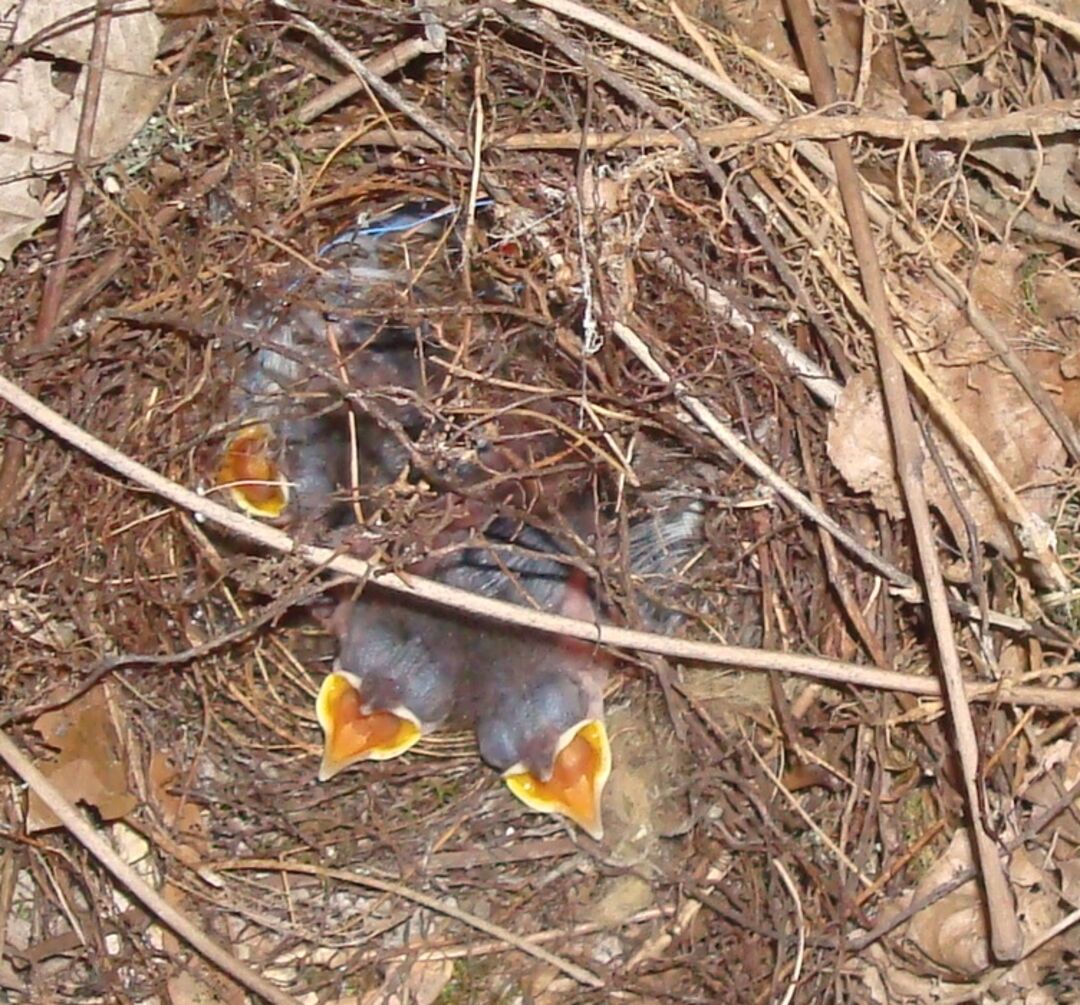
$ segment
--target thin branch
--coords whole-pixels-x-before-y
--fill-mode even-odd
[[[829,144],[869,310],[896,458],[896,467],[904,492],[918,554],[964,781],[968,812],[986,895],[992,949],[997,958],[1006,962],[1018,959],[1023,949],[1023,938],[1001,859],[981,817],[978,793],[979,756],[977,739],[965,695],[961,669],[922,478],[922,462],[917,431],[902,366],[892,347],[893,324],[869,219],[860,188],[859,178],[849,141],[840,139]],[[822,107],[836,102],[835,83],[807,0],[789,0],[788,9],[818,104]]]
[[[489,619],[579,639],[603,646],[656,653],[683,660],[760,670],[775,670],[837,683],[901,691],[932,698],[941,697],[941,684],[936,678],[866,667],[818,657],[768,652],[674,638],[578,620],[484,597],[410,574],[407,581],[357,558],[341,555],[332,549],[298,544],[286,533],[212,501],[164,477],[109,446],[56,413],[1,375],[0,396],[35,422],[124,477],[180,507],[202,516],[240,539],[285,554],[295,554],[307,563],[336,571],[362,581],[376,575],[379,586]],[[1013,686],[1005,682],[965,683],[967,699],[1064,709],[1080,709],[1080,692],[1042,687]]]

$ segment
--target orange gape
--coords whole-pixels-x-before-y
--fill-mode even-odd
[[[233,499],[240,508],[255,515],[272,518],[280,517],[288,502],[287,491],[276,463],[270,458],[268,448],[272,433],[263,423],[243,428],[227,443],[216,477],[216,484],[228,488]]]
[[[551,778],[546,782],[537,780],[536,787],[538,796],[542,799],[558,800],[564,804],[575,819],[590,819],[596,816],[596,804],[594,784],[600,770],[601,756],[592,743],[585,737],[583,730],[557,755]]]
[[[605,731],[601,722],[589,722],[582,726],[556,757],[551,776],[546,782],[529,772],[512,772],[504,776],[508,786],[515,795],[534,810],[565,815],[598,839],[603,833],[600,806],[600,797],[610,772],[610,754]]]
[[[423,732],[407,711],[378,710],[365,713],[359,682],[336,670],[324,679],[316,703],[317,718],[325,736],[323,761],[319,773],[319,781],[325,781],[360,760],[386,760],[399,756],[418,742]]]
[[[400,740],[404,720],[391,712],[382,711],[365,714],[362,709],[361,695],[353,687],[347,687],[336,697],[331,713],[333,721],[332,735],[328,739],[327,755],[336,762],[346,762],[363,753],[395,746]]]

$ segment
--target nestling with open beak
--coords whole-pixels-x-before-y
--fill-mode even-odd
[[[603,721],[603,691],[609,661],[589,643],[479,619],[369,586],[357,602],[343,604],[333,618],[342,642],[338,663],[321,687],[316,710],[326,737],[320,779],[326,779],[359,760],[384,760],[408,750],[422,736],[449,721],[475,727],[482,758],[502,773],[510,790],[533,810],[564,815],[598,838],[601,834],[600,798],[610,770],[610,753]],[[427,571],[440,581],[471,592],[592,621],[595,611],[584,575],[551,556],[558,550],[552,538],[529,527],[509,530],[506,521],[495,521],[485,544],[466,547]]]
[[[401,267],[401,243],[413,237],[431,238],[447,226],[447,207],[410,206],[366,227],[352,228],[326,244],[319,253],[332,264],[322,273],[297,273],[275,290],[273,298],[255,297],[239,320],[240,331],[256,348],[238,377],[230,406],[243,425],[224,442],[214,476],[215,487],[224,490],[239,509],[264,520],[315,519],[331,525],[346,509],[355,470],[363,471],[368,492],[392,482],[407,463],[407,450],[370,416],[349,407],[345,394],[359,388],[379,398],[383,418],[407,435],[418,436],[423,424],[417,403],[427,396],[429,373],[422,357],[436,352],[420,325],[395,319],[395,296],[410,283],[410,274]]]
[[[482,759],[501,772],[510,791],[532,810],[566,817],[597,839],[602,836],[602,794],[611,770],[611,753],[603,716],[603,695],[611,658],[588,642],[483,620],[369,586],[358,602],[341,606],[335,618],[342,645],[337,667],[324,681],[318,700],[318,715],[325,732],[325,752],[319,778],[327,778],[358,760],[392,758],[444,723],[474,726]],[[587,577],[567,563],[556,542],[544,532],[496,519],[484,535],[432,568],[415,569],[444,583],[481,595],[593,622],[598,610]],[[643,575],[674,571],[699,544],[701,525],[700,507],[667,510],[630,528],[629,551],[637,571]],[[657,605],[640,604],[655,627],[671,627],[674,616]],[[570,522],[584,523],[583,508]]]
[[[322,782],[361,760],[387,760],[408,751],[421,737],[443,725],[462,704],[460,665],[474,629],[439,610],[369,585],[359,600],[342,602],[330,623],[340,637],[340,654],[331,673],[324,679],[316,703],[317,716],[325,737],[324,753],[319,773]]]
[[[541,400],[519,407],[504,393],[486,404],[495,419],[478,423],[466,381],[446,390],[447,371],[459,332],[436,308],[440,295],[433,287],[457,287],[452,275],[431,267],[417,281],[402,265],[404,241],[429,241],[449,224],[451,209],[426,206],[409,207],[367,226],[346,231],[321,249],[331,264],[323,273],[296,273],[269,298],[255,299],[237,321],[242,334],[256,348],[236,380],[231,407],[242,426],[228,437],[219,455],[212,482],[241,510],[263,520],[313,525],[325,530],[350,522],[350,513],[367,515],[395,499],[391,487],[403,480],[480,500],[472,508],[482,515],[490,505],[510,505],[522,510],[557,508],[557,495],[578,486],[591,470],[584,451],[555,431],[572,409],[564,403]],[[437,329],[422,319],[425,304],[443,319]],[[413,251],[420,261],[430,260],[423,243]]]

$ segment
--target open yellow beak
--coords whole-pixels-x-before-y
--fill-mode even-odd
[[[271,455],[270,448],[274,435],[266,423],[257,423],[240,429],[226,444],[215,478],[215,485],[227,489],[233,501],[242,511],[263,519],[277,519],[285,510],[289,501],[289,485]]]
[[[324,732],[324,753],[318,776],[324,782],[351,765],[363,760],[387,760],[398,756],[413,746],[422,737],[419,723],[405,710],[364,712],[359,682],[349,674],[335,670],[324,679],[316,701],[317,718]]]
[[[534,811],[552,813],[567,817],[598,841],[603,835],[601,796],[611,770],[611,754],[605,727],[600,720],[588,720],[574,726],[561,737],[551,778],[545,781],[519,767],[510,768],[504,775],[505,782],[512,793]]]

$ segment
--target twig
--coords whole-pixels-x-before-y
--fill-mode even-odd
[[[782,477],[739,438],[731,428],[703,401],[685,390],[654,357],[649,347],[637,332],[621,322],[615,322],[612,328],[613,333],[632,354],[658,379],[669,385],[678,403],[757,476],[805,517],[825,529],[848,550],[881,575],[901,588],[909,589],[915,585],[914,581],[866,548],[832,518]]]
[[[1027,0],[995,0],[999,5],[1008,9],[1015,14],[1045,23],[1057,28],[1077,41],[1080,41],[1080,22],[1067,17],[1061,13]]]
[[[258,628],[275,620],[290,609],[310,601],[345,582],[352,582],[352,578],[340,578],[330,583],[320,582],[314,586],[307,586],[318,574],[319,570],[315,568],[283,596],[276,599],[235,629],[179,652],[162,654],[128,653],[107,657],[88,670],[75,688],[58,699],[20,710],[13,709],[0,716],[0,729],[16,720],[30,719],[66,706],[88,692],[107,675],[128,667],[174,667],[184,665],[250,637]]]
[[[642,944],[624,966],[623,971],[631,974],[644,963],[660,959],[674,941],[681,936],[692,923],[704,905],[700,900],[689,897],[681,907],[673,924]],[[702,884],[703,891],[707,894],[711,894],[715,884],[719,883],[730,870],[732,862],[732,855],[724,853],[719,866],[711,866]]]
[[[779,859],[773,859],[773,865],[777,870],[794,903],[798,928],[798,938],[797,951],[787,989],[784,996],[781,1000],[780,1005],[789,1005],[797,989],[801,975],[806,943],[805,918],[797,886],[792,879],[787,869]]]
[[[977,783],[979,768],[978,746],[969,708],[965,700],[963,681],[921,473],[922,464],[917,432],[902,368],[886,335],[894,330],[870,223],[859,185],[859,179],[849,141],[837,139],[829,145],[868,304],[896,457],[896,468],[902,484],[916,544],[963,775],[969,817],[983,877],[994,955],[1002,961],[1018,960],[1023,948],[1023,938],[1000,858],[981,817]],[[836,102],[835,83],[806,0],[788,0],[789,12],[819,107]]]
[[[679,283],[700,303],[709,311],[730,325],[736,331],[750,339],[759,335],[774,347],[795,376],[818,401],[833,409],[839,401],[843,390],[842,384],[828,375],[822,367],[795,346],[770,323],[755,323],[718,289],[699,277],[688,274],[673,257],[665,253],[645,252],[641,256],[668,278]]]
[[[358,59],[328,32],[304,16],[290,0],[275,0],[276,4],[289,12],[291,20],[323,44],[331,54],[353,73],[359,81],[388,104],[409,117],[457,159],[462,166],[472,167],[472,160],[466,149],[458,144],[450,133],[418,107],[404,100],[398,92],[387,84],[380,75]]]
[[[866,667],[818,657],[768,652],[674,638],[578,620],[477,595],[411,574],[407,581],[396,574],[375,570],[371,564],[326,548],[298,544],[287,534],[208,499],[164,477],[109,446],[56,413],[1,375],[0,396],[40,425],[114,471],[179,506],[208,519],[240,539],[286,554],[295,554],[312,565],[324,567],[362,581],[376,573],[379,586],[493,620],[580,639],[603,646],[657,653],[678,659],[759,670],[774,670],[837,683],[902,691],[927,697],[941,697],[941,684],[936,678]],[[1015,687],[1003,682],[980,683],[968,682],[965,686],[968,699],[1071,710],[1080,708],[1080,692],[1042,687]]]
[[[399,960],[419,962],[434,960],[472,958],[477,956],[499,954],[512,950],[516,947],[500,940],[495,941],[428,947],[417,952],[412,946],[388,953],[384,950],[371,951],[360,958],[365,961],[384,962]],[[522,938],[527,943],[537,945],[561,939],[575,938],[611,930],[608,922],[586,922],[567,928],[548,929]],[[619,922],[623,928],[642,924],[669,917],[673,910],[669,908],[647,908]]]
[[[19,776],[98,862],[156,917],[210,962],[255,994],[276,1005],[297,1005],[296,1000],[276,987],[221,947],[147,884],[132,867],[125,863],[86,819],[27,758],[4,732],[0,729],[0,758]]]
[[[302,874],[362,886],[400,897],[472,927],[558,969],[580,983],[596,988],[605,987],[605,981],[597,975],[552,953],[528,939],[448,903],[401,884],[346,870],[325,868],[320,866],[269,859],[236,859],[212,863],[211,868],[216,871],[253,870]]]
[[[422,55],[437,54],[445,51],[446,45],[445,31],[439,26],[435,26],[438,30],[428,29],[424,35],[408,38],[368,60],[365,65],[374,76],[385,77],[403,68],[415,58]],[[361,91],[364,84],[353,74],[337,82],[305,103],[292,117],[305,126],[339,104]],[[480,15],[478,10],[473,10],[457,24],[463,27]],[[289,116],[285,118],[282,124],[287,124]]]
[[[738,122],[687,130],[700,145],[715,147],[761,146],[811,141],[818,142],[857,136],[896,141],[975,143],[997,138],[1043,136],[1075,130],[1080,124],[1080,100],[1064,99],[992,117],[947,122],[909,117],[885,117],[864,112],[823,116],[820,112],[759,123]],[[649,148],[656,149],[679,147],[682,142],[667,129],[642,128],[622,131],[575,130],[519,133],[495,137],[493,143],[501,150],[585,150],[596,152]],[[375,146],[426,146],[425,134],[409,131],[372,130],[357,141]],[[451,133],[460,144],[465,140],[461,135]]]

